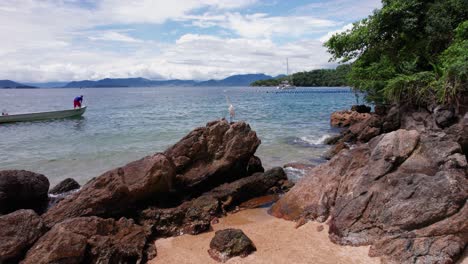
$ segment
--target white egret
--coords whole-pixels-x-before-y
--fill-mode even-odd
[[[228,96],[226,94],[226,99],[228,106],[229,104],[228,110],[230,117],[230,122],[233,122],[233,120],[235,116],[235,109]]]

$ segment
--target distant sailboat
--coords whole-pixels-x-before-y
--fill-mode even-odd
[[[277,87],[277,89],[281,90],[296,89],[296,88],[293,83],[293,82],[287,79],[288,80],[283,80]],[[290,79],[289,72],[289,68],[288,57],[286,60],[287,71],[285,72],[287,73],[286,77]]]

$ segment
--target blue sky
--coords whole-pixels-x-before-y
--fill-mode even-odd
[[[282,74],[285,70],[285,59],[289,58],[292,72],[334,67],[322,45],[333,33],[349,28],[351,23],[367,16],[382,4],[377,0],[315,0],[311,1],[217,0],[143,0],[139,1],[121,0],[1,0],[0,5],[0,29],[5,37],[0,43],[0,56],[3,66],[0,70],[0,78],[26,82],[63,81],[112,77],[144,77],[154,79],[167,79],[171,78],[203,80],[213,78],[223,78],[232,74],[253,73]]]

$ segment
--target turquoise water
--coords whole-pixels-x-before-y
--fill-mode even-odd
[[[292,93],[277,93],[275,89],[240,87],[235,88],[217,87],[159,87],[157,88],[118,88],[13,90],[0,88],[0,109],[11,113],[62,110],[72,107],[72,101],[75,96],[83,94],[87,111],[82,118],[50,121],[8,124],[0,124],[0,169],[26,169],[45,174],[53,184],[67,177],[72,177],[83,183],[107,170],[127,163],[152,153],[162,151],[177,141],[195,127],[203,126],[209,121],[228,116],[226,97],[230,99],[236,110],[236,119],[248,122],[262,140],[262,144],[257,152],[266,167],[278,166],[290,162],[300,162],[315,163],[321,162],[321,156],[328,148],[321,143],[326,136],[335,133],[329,126],[329,116],[333,111],[349,107],[355,100],[353,94],[348,92],[350,88],[301,88]]]

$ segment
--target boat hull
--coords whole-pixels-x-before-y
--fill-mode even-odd
[[[86,105],[85,107],[74,109],[58,111],[44,112],[35,113],[21,114],[2,116],[0,116],[0,123],[25,122],[36,121],[48,120],[53,119],[58,119],[74,117],[78,117],[84,114],[86,110]]]

